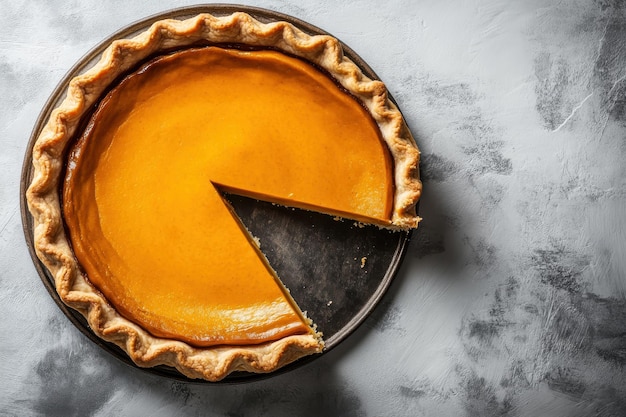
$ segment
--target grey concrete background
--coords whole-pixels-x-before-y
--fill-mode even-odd
[[[412,241],[403,268],[379,307],[358,331],[335,350],[303,368],[257,383],[229,386],[209,386],[170,381],[127,367],[95,346],[66,319],[42,286],[26,249],[19,213],[19,184],[22,159],[32,127],[49,94],[71,65],[102,39],[127,24],[153,13],[190,4],[182,1],[0,1],[0,363],[0,415],[23,416],[363,416],[626,416],[626,73],[626,5],[618,0],[554,1],[471,0],[454,2],[395,0],[384,3],[371,1],[275,1],[241,2],[291,14],[331,32],[360,54],[387,84],[402,109],[423,153],[424,194],[420,211],[425,220]]]

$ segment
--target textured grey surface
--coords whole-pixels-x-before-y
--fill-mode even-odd
[[[420,207],[424,222],[411,243],[405,263],[379,308],[352,337],[327,355],[294,372],[249,385],[203,386],[166,380],[132,369],[100,350],[72,326],[45,291],[30,260],[22,234],[19,212],[19,181],[22,158],[31,129],[50,92],[74,62],[105,36],[144,16],[187,3],[171,1],[56,2],[3,0],[0,4],[0,335],[0,414],[22,416],[122,415],[301,416],[448,416],[626,416],[626,150],[626,5],[618,1],[518,1],[414,2],[410,0],[334,2],[259,1],[253,4],[297,16],[334,34],[360,54],[386,82],[401,107],[422,150],[425,193]]]

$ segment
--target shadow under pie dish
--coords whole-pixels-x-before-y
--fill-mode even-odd
[[[34,176],[26,195],[33,218],[34,244],[38,256],[53,276],[57,292],[65,304],[82,312],[95,334],[121,347],[139,367],[168,365],[188,377],[217,381],[235,371],[271,372],[299,358],[322,351],[325,342],[305,315],[222,196],[225,191],[287,206],[301,208],[392,229],[407,230],[418,226],[415,206],[422,190],[418,174],[419,152],[396,106],[389,100],[383,83],[366,78],[355,64],[344,56],[339,41],[327,35],[310,36],[287,22],[261,23],[243,12],[224,16],[201,14],[185,20],[161,20],[134,38],[114,41],[94,67],[70,80],[66,99],[54,110],[33,147]]]

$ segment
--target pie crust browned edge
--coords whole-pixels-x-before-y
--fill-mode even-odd
[[[64,169],[64,150],[73,137],[82,117],[87,114],[110,84],[141,61],[160,52],[184,47],[198,42],[219,43],[236,43],[275,48],[308,60],[326,70],[365,105],[378,125],[394,160],[395,194],[390,228],[404,230],[417,227],[419,220],[415,208],[422,189],[419,177],[419,151],[399,111],[389,98],[384,83],[367,78],[355,63],[344,56],[340,42],[329,35],[309,35],[287,22],[262,23],[245,13],[238,12],[219,18],[206,13],[184,20],[165,19],[152,24],[149,29],[132,38],[113,41],[95,65],[69,82],[66,98],[51,114],[34,145],[32,154],[33,178],[26,194],[29,209],[33,217],[33,237],[36,254],[52,275],[56,289],[63,303],[81,312],[96,336],[120,346],[139,367],[163,365],[174,367],[186,377],[219,381],[234,371],[271,372],[303,356],[319,352],[324,348],[319,334],[296,335],[260,345],[238,347],[224,346],[197,348],[183,342],[155,337],[134,323],[120,316],[101,294],[83,275],[65,234],[59,200],[59,186]]]

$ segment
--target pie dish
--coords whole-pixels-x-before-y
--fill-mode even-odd
[[[299,358],[323,350],[322,338],[297,305],[219,193],[229,191],[293,207],[318,211],[392,229],[408,229],[418,226],[415,205],[422,191],[418,173],[419,152],[397,108],[388,98],[383,83],[366,78],[355,64],[343,56],[339,41],[329,36],[309,36],[287,22],[262,23],[242,12],[220,18],[206,13],[187,20],[162,20],[134,38],[115,41],[92,69],[70,81],[67,97],[51,116],[33,148],[34,177],[26,195],[34,223],[36,253],[50,271],[62,301],[84,314],[95,334],[122,347],[138,366],[171,365],[188,377],[217,381],[234,371],[270,372]]]

